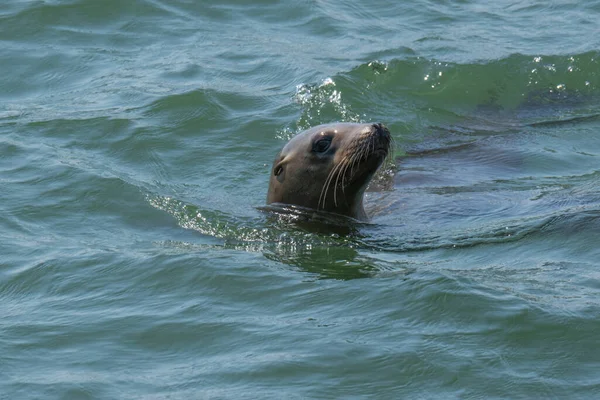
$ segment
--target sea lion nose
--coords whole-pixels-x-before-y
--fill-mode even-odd
[[[379,123],[375,123],[371,125],[374,129],[374,133],[378,135],[379,136],[389,136],[390,134],[388,129],[383,124]]]

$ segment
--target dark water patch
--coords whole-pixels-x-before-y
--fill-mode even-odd
[[[25,132],[33,130],[37,132],[45,138],[47,144],[63,148],[75,148],[79,147],[85,150],[90,150],[98,147],[98,143],[110,142],[127,135],[128,133],[135,125],[133,121],[126,119],[103,117],[96,118],[64,119],[57,119],[43,120],[32,122],[25,126],[17,129],[15,134],[22,138]]]
[[[158,120],[171,122],[163,128],[171,128],[177,125],[177,133],[193,134],[198,138],[205,137],[201,133],[211,133],[210,130],[220,129],[221,136],[225,136],[225,129],[230,129],[234,118],[245,119],[255,112],[252,108],[248,109],[248,103],[257,108],[263,108],[266,104],[258,97],[242,97],[238,94],[228,93],[224,91],[204,90],[197,91],[164,97],[149,105],[145,116]]]
[[[78,88],[89,83],[90,72],[97,71],[97,67],[94,63],[94,57],[89,55],[67,50],[63,52],[37,52],[33,53],[27,49],[19,49],[19,56],[15,57],[14,52],[5,50],[4,55],[0,52],[0,62],[9,63],[13,66],[10,71],[2,76],[0,83],[3,89],[0,95],[5,101],[13,102],[17,99],[24,99],[48,91],[58,90],[63,91]]]
[[[578,124],[595,123],[600,120],[600,115],[595,114],[593,115],[583,116],[550,121],[542,121],[530,124],[530,126],[537,127],[551,126],[555,126],[565,124]]]
[[[123,26],[123,21],[135,19],[140,15],[146,18],[153,16],[164,16],[164,8],[156,7],[161,3],[141,0],[125,3],[109,0],[101,4],[89,1],[53,2],[38,2],[11,14],[4,14],[2,35],[5,40],[29,40],[38,36],[37,34],[47,41],[48,37],[44,37],[48,27],[79,29],[87,30],[97,28],[101,28],[106,32],[110,30],[117,30]],[[10,36],[17,32],[19,36]]]

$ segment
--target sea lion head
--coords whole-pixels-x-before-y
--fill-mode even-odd
[[[389,153],[392,139],[389,130],[382,124],[339,123],[335,124],[320,125],[299,133],[286,144],[274,160],[267,198],[267,204],[278,203],[293,205],[344,215],[363,220],[367,218],[363,205],[363,195],[368,184],[375,173]]]

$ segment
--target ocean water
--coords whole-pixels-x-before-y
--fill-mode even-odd
[[[378,398],[439,399],[599,398],[600,387],[600,1],[501,1],[464,0],[251,2],[172,0],[4,0],[0,5],[0,399]],[[342,232],[300,225],[287,218],[273,218],[263,211],[272,159],[289,138],[308,127],[333,121],[384,122],[395,137],[396,150],[367,193],[366,207],[372,219]]]

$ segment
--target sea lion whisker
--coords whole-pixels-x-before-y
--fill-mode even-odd
[[[322,208],[324,209],[327,195],[328,187],[332,177],[333,169],[329,173],[322,187],[317,208],[321,207],[321,201],[323,204]]]
[[[354,167],[359,163],[362,156],[362,152],[363,151],[355,153],[352,157],[352,162],[351,175],[354,176]]]
[[[336,179],[334,187],[334,203],[337,207],[337,193],[340,188],[342,189],[342,193],[345,193],[345,174],[347,170],[348,162],[347,158],[344,158],[340,163],[340,167],[337,171],[336,176],[337,174]],[[341,182],[340,180],[341,177]]]
[[[350,159],[348,163],[350,167],[350,177],[354,176],[354,168],[356,160],[356,158],[354,154]]]
[[[320,194],[318,203],[317,208],[321,207],[321,202],[323,199],[323,209],[325,204],[324,194],[326,192],[326,188],[330,179],[332,171],[330,171],[328,175],[323,184],[322,189]],[[325,194],[325,198],[326,196],[326,194]]]
[[[343,171],[341,172],[342,176],[342,191],[345,195],[346,182],[348,177],[347,175],[348,169],[351,165],[352,158],[348,159],[347,157],[344,161],[345,166]],[[351,177],[352,175],[352,168],[351,170]]]
[[[368,157],[370,148],[369,147],[369,143],[366,143],[366,145],[363,145],[361,148],[360,156],[360,160],[366,160]]]
[[[344,170],[344,168],[338,168],[337,171],[338,169],[336,180],[334,186],[334,203],[336,207],[337,205],[337,192],[339,187],[338,182],[341,175]],[[347,163],[345,159],[341,161],[339,165],[342,165],[343,167],[347,166]],[[344,178],[342,178],[342,188],[343,192],[344,192],[343,188],[344,184],[343,182]]]
[[[372,153],[376,152],[375,151],[375,143],[376,141],[374,137],[371,137],[370,143],[371,142]]]
[[[354,168],[360,159],[363,149],[358,146],[353,147],[356,148],[356,147],[360,148],[360,152],[356,152],[352,153],[349,159],[347,159],[347,163],[350,168],[350,178],[354,176]],[[346,174],[344,178],[348,177],[346,176]],[[346,170],[347,172],[347,168],[346,166]]]
[[[343,164],[338,164],[331,170],[324,184],[322,189],[321,194],[319,201],[319,206],[321,203],[321,195],[322,197],[322,201],[323,205],[322,208],[325,209],[327,195],[329,190],[330,185],[336,172],[342,165]],[[334,189],[334,203],[337,207],[337,205],[335,197],[335,187]]]

